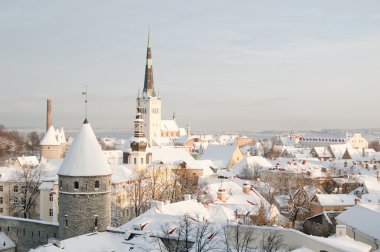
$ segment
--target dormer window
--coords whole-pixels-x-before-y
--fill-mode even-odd
[[[80,182],[76,181],[74,183],[74,190],[78,190],[79,188],[79,183]]]

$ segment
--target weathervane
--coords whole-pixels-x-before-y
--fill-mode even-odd
[[[87,85],[85,85],[85,90],[86,91],[82,92],[82,95],[86,96],[85,97],[85,119],[87,119],[87,106],[88,100],[87,89]]]

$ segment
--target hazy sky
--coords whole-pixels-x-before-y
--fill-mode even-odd
[[[24,0],[0,0],[0,124],[7,126],[29,126],[45,128],[46,97],[51,97],[53,101],[53,123],[67,128],[80,126],[84,117],[84,107],[81,93],[87,83],[89,90],[89,120],[95,128],[103,127],[122,128],[132,126],[138,89],[143,87],[148,26],[150,25],[152,41],[154,81],[162,99],[163,117],[169,119],[175,111],[179,125],[184,126],[189,121],[194,129],[223,130],[305,129],[379,127],[380,63],[380,1],[355,0],[285,1],[224,1],[220,0],[210,1],[132,1]]]

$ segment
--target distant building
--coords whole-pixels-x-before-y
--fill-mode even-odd
[[[345,144],[351,138],[351,134],[347,132],[309,132],[307,133],[301,137],[300,142],[303,147],[328,146],[328,145],[337,144]]]
[[[348,139],[347,144],[351,145],[353,149],[367,149],[369,145],[367,140],[365,138],[364,139],[360,133],[354,133],[352,137]]]
[[[46,133],[40,143],[41,157],[47,159],[56,159],[63,158],[65,153],[67,149],[66,139],[65,138],[63,128],[56,130],[55,131],[54,126],[50,126],[49,130]]]

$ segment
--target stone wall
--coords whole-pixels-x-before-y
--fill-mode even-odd
[[[47,244],[49,238],[58,238],[58,233],[59,231],[58,224],[46,222],[27,219],[18,218],[5,216],[0,216],[0,231],[4,232],[5,234],[15,242],[16,246],[16,252],[22,252],[27,251],[32,248],[35,248],[41,245]]]
[[[60,189],[59,194],[59,218],[60,226],[59,235],[60,239],[64,239],[96,231],[105,231],[107,227],[111,225],[111,175],[106,176],[80,177],[59,176],[59,185]],[[75,181],[79,183],[78,189],[73,188]],[[99,181],[99,188],[95,188],[95,181]]]

